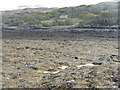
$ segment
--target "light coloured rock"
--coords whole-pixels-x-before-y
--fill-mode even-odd
[[[60,72],[60,71],[51,72],[49,71],[44,71],[45,74],[56,74]]]
[[[69,67],[67,66],[60,66],[62,67],[58,67],[63,70]]]
[[[86,64],[84,65],[77,65],[78,69],[79,67],[88,66],[96,66],[93,64]]]
[[[75,80],[68,80],[70,81],[66,81],[69,82],[75,82]]]

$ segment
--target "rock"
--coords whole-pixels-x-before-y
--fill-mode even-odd
[[[102,62],[94,62],[91,64],[98,65],[102,65]]]
[[[60,72],[61,71],[44,71],[45,74],[56,74]]]
[[[109,57],[113,60],[112,61],[116,62],[120,62],[120,56],[118,55],[112,55]]]
[[[58,67],[63,70],[69,67],[67,66],[60,66],[62,67]]]
[[[75,82],[75,80],[68,80],[70,81],[66,81],[69,82]]]
[[[76,75],[76,73],[72,72],[71,75]]]
[[[38,50],[38,48],[31,48],[31,50]]]
[[[26,45],[25,49],[29,49],[31,47],[27,46]]]
[[[86,64],[84,65],[77,65],[78,69],[79,67],[90,66],[94,66],[94,64]]]
[[[18,48],[20,47],[16,48],[18,50],[23,50],[25,48]]]
[[[39,50],[44,50],[41,48],[39,48]]]
[[[29,67],[35,70],[38,70],[38,68],[36,67]]]
[[[61,62],[57,64],[64,65],[68,65],[68,63],[66,62]]]
[[[76,59],[80,59],[77,57],[73,58]]]
[[[16,68],[19,69],[20,69],[20,67]]]
[[[97,88],[96,85],[91,85],[90,83],[89,88]]]
[[[54,69],[48,69],[48,71],[57,71]]]

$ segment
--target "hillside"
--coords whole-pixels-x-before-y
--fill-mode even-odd
[[[38,29],[40,27],[48,27],[65,26],[73,26],[82,27],[99,26],[117,26],[119,22],[120,17],[118,17],[118,13],[120,10],[119,8],[118,10],[118,2],[103,2],[93,5],[82,5],[74,7],[55,8],[44,8],[46,7],[38,8],[26,8],[17,10],[9,11],[4,11],[3,14],[3,27],[26,27],[30,26],[29,28],[34,26],[35,28],[37,25]],[[66,19],[59,19],[60,15],[66,15],[69,17]]]

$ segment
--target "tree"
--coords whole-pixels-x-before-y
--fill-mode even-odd
[[[78,26],[79,27],[83,27],[85,25],[84,20],[80,20]]]
[[[73,25],[73,24],[72,20],[68,19],[65,20],[65,25]]]
[[[116,25],[118,22],[118,11],[116,10],[110,10],[112,11],[104,10],[106,11],[101,11],[99,15],[99,21],[100,25],[111,26],[112,25]]]
[[[91,13],[86,14],[83,18],[84,22],[87,26],[96,26],[98,22],[98,15]]]
[[[68,19],[61,20],[59,19],[55,19],[54,21],[53,19],[52,25],[57,26],[62,26],[69,25],[73,25],[73,24],[72,20]]]

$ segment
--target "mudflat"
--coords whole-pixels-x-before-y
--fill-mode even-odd
[[[103,31],[105,30],[97,31],[92,31],[88,30],[80,31],[73,30],[69,31],[11,31],[7,30],[9,31],[3,31],[2,46],[3,55],[2,62],[2,73],[1,71],[2,79],[2,87],[5,88],[118,88],[119,84],[118,67],[119,60],[118,49],[119,49],[118,44],[118,32],[116,31]]]

